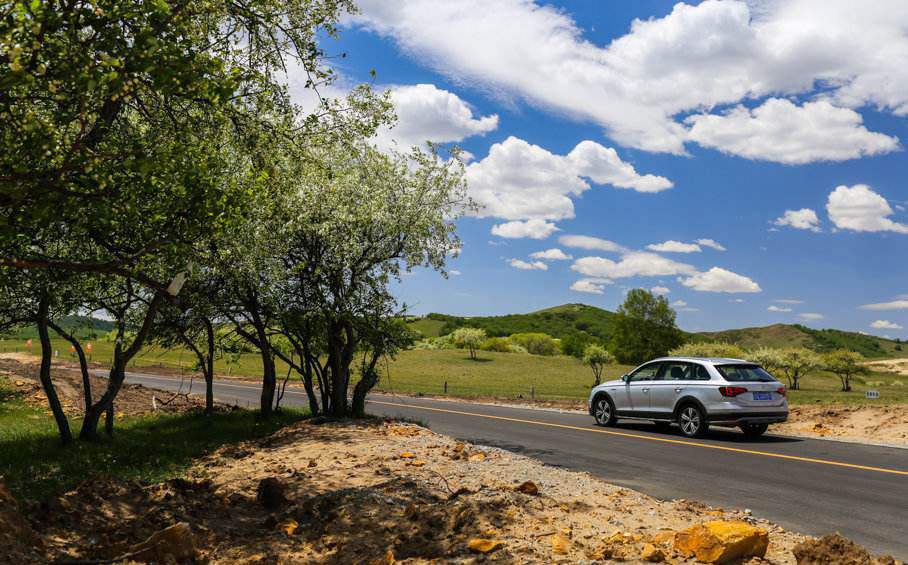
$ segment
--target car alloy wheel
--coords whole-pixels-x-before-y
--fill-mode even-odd
[[[610,402],[604,398],[600,398],[596,403],[594,409],[594,417],[597,423],[601,425],[610,425],[612,422],[612,410]]]
[[[686,436],[692,437],[696,437],[700,434],[704,424],[700,410],[694,406],[685,406],[680,413],[679,423],[682,431]]]

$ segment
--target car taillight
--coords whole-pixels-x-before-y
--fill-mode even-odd
[[[777,393],[783,396],[786,396],[787,392],[786,388],[783,386],[782,386],[776,390]]]
[[[720,394],[725,397],[734,397],[740,394],[747,392],[748,388],[733,386],[720,386],[719,389]]]

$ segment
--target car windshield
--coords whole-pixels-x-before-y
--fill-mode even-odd
[[[753,364],[728,364],[726,365],[717,365],[716,368],[728,382],[771,382],[775,381],[774,377],[761,367]]]

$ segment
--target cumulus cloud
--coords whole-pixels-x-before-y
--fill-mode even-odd
[[[543,260],[567,260],[572,259],[572,256],[565,253],[560,249],[555,248],[545,250],[536,252],[530,254],[531,258]]]
[[[481,208],[476,215],[500,217],[511,220],[539,219],[550,220],[574,218],[573,198],[591,188],[591,183],[603,184],[645,192],[657,192],[672,187],[671,181],[659,176],[638,174],[632,165],[622,161],[614,150],[590,141],[581,141],[568,155],[556,155],[541,147],[512,136],[499,143],[492,145],[487,156],[466,166],[466,178],[471,196]]]
[[[724,251],[727,249],[719,243],[712,239],[706,238],[696,239],[696,243],[700,245],[705,247],[709,247],[719,251]]]
[[[792,308],[782,307],[781,307],[774,305],[770,305],[767,309],[768,311],[773,312],[778,312],[783,313],[792,312]]]
[[[685,286],[699,291],[733,293],[754,293],[763,291],[759,285],[749,278],[719,267],[714,267],[705,272],[698,273],[686,278],[679,278],[679,282]]]
[[[608,279],[588,278],[576,280],[570,287],[570,289],[579,292],[594,294],[604,294],[604,286],[608,284],[613,284]]]
[[[528,262],[515,258],[513,258],[508,261],[511,266],[518,269],[525,270],[548,270],[548,266],[546,263],[539,261]]]
[[[440,143],[449,142],[460,142],[468,137],[485,134],[498,128],[498,116],[494,114],[486,116],[475,116],[470,106],[454,93],[439,88],[432,84],[390,86],[390,95],[398,120],[393,127],[380,129],[377,135],[377,144],[383,148],[395,146],[404,152],[414,145],[422,146],[428,141]]]
[[[611,279],[641,276],[660,276],[696,273],[696,269],[691,265],[677,262],[655,254],[646,252],[633,251],[625,254],[617,261],[594,256],[577,259],[572,266],[572,270],[588,276]]]
[[[871,310],[875,310],[879,311],[884,310],[895,310],[908,309],[908,299],[900,298],[889,302],[865,304],[861,306],[860,309]]]
[[[650,291],[655,295],[662,296],[670,293],[670,289],[666,287],[662,286],[655,286],[650,289]]]
[[[457,270],[451,270],[447,272],[452,276],[459,276],[463,273],[461,271]]]
[[[683,307],[687,306],[687,302],[683,300],[677,300],[673,302],[672,301],[671,306],[676,307]]]
[[[656,244],[650,244],[646,246],[647,249],[658,252],[669,252],[684,253],[699,252],[702,250],[698,244],[685,243],[673,240],[669,240],[664,242]]]
[[[818,313],[814,313],[809,312],[803,313],[798,314],[799,317],[806,320],[819,320],[824,319],[825,315]]]
[[[808,208],[804,208],[799,210],[786,210],[782,216],[774,220],[773,224],[779,226],[790,226],[799,229],[817,232],[821,231],[819,225],[819,220],[815,211]]]
[[[568,247],[591,250],[607,251],[612,252],[624,252],[628,251],[626,248],[612,241],[594,237],[581,235],[563,235],[557,240],[562,244]]]
[[[862,116],[851,109],[834,106],[826,100],[804,103],[800,107],[785,99],[772,98],[752,110],[740,105],[722,114],[700,114],[689,116],[684,122],[691,125],[689,138],[703,146],[749,159],[772,161],[789,164],[800,164],[818,161],[839,161],[894,151],[900,147],[898,138],[870,131],[862,125]]]
[[[903,329],[903,326],[893,322],[886,320],[876,320],[870,324],[870,327],[876,329],[887,329],[898,330]]]
[[[908,233],[908,224],[899,223],[888,218],[894,213],[887,200],[866,185],[860,184],[851,187],[840,185],[828,196],[827,211],[832,222],[837,228],[863,232],[873,232],[890,231],[900,233]]]
[[[559,229],[555,224],[539,219],[532,219],[525,221],[513,221],[501,224],[494,225],[491,230],[491,234],[505,238],[521,238],[542,239],[546,238]]]
[[[682,154],[691,139],[734,154],[793,163],[819,159],[839,159],[891,149],[893,138],[867,131],[848,109],[872,106],[897,115],[908,115],[908,4],[900,0],[864,3],[858,11],[851,0],[746,2],[709,0],[693,5],[678,2],[665,17],[633,21],[628,32],[604,46],[589,40],[567,11],[525,0],[502,0],[490,3],[481,0],[388,2],[383,0],[361,0],[361,12],[349,21],[395,40],[405,52],[463,84],[473,84],[505,100],[523,101],[602,126],[618,143],[646,150]],[[690,124],[679,123],[679,115],[771,97],[755,111],[737,107],[725,114],[695,117]],[[838,133],[817,139],[816,147],[810,147],[811,129]],[[798,106],[783,99],[791,94],[814,98]],[[749,149],[738,129],[752,133],[758,142]],[[789,128],[776,128],[783,114],[793,117]],[[811,118],[823,127],[812,127]]]
[[[790,299],[774,299],[773,302],[781,304],[802,304],[803,302],[802,300]]]

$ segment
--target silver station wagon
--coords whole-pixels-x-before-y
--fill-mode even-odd
[[[619,419],[651,420],[665,427],[676,423],[687,437],[703,437],[711,425],[740,427],[747,437],[757,437],[766,431],[769,424],[783,422],[789,417],[785,387],[758,364],[739,359],[683,357],[664,357],[647,362],[617,380],[605,382],[593,388],[589,398],[589,411],[599,425],[611,426]]]

